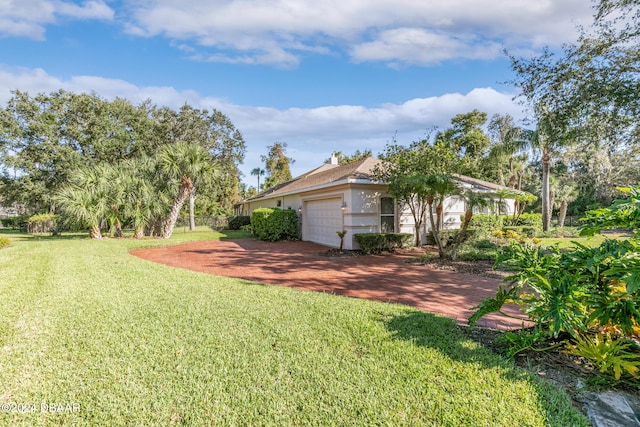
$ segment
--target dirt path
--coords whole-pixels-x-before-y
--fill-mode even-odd
[[[253,239],[236,239],[238,240],[201,241],[166,247],[142,249],[131,251],[132,255],[148,260],[176,267],[222,276],[231,277],[319,292],[324,292],[351,297],[404,304],[429,312],[449,316],[464,325],[472,313],[471,308],[487,297],[494,295],[501,280],[430,269],[424,266],[407,264],[406,260],[413,255],[405,254],[346,257],[329,257],[321,255],[328,248],[308,242],[264,242]],[[518,321],[492,315],[480,320],[479,326],[500,329],[518,328],[522,325]],[[512,307],[511,314],[518,314],[517,307]]]

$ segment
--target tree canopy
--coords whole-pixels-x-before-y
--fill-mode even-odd
[[[245,144],[241,134],[224,114],[216,110],[197,109],[185,104],[177,111],[164,107],[159,107],[148,101],[135,105],[124,99],[106,100],[94,94],[75,94],[61,90],[56,92],[31,96],[27,92],[16,91],[0,113],[0,169],[4,203],[18,203],[33,211],[61,212],[75,216],[84,226],[93,227],[97,217],[99,228],[106,220],[116,227],[124,221],[143,222],[158,222],[158,212],[164,209],[167,214],[175,196],[159,197],[169,191],[178,192],[181,187],[170,188],[171,172],[177,172],[161,161],[170,152],[178,153],[173,164],[177,168],[181,161],[193,159],[187,155],[196,151],[206,167],[216,166],[216,180],[196,179],[196,175],[186,175],[191,181],[189,197],[195,198],[195,184],[205,209],[230,212],[240,195],[239,164],[244,160]],[[88,206],[89,201],[98,199],[109,206]],[[154,201],[143,195],[145,191],[157,194]],[[87,188],[95,183],[96,187],[91,195]],[[166,169],[156,169],[163,164]],[[139,194],[134,187],[141,189]]]
[[[123,160],[154,155],[161,146],[182,142],[196,144],[207,150],[220,166],[221,174],[215,196],[218,203],[229,210],[239,197],[239,165],[244,159],[245,145],[241,134],[224,114],[216,110],[200,110],[185,104],[179,111],[153,105],[150,100],[134,105],[124,99],[106,100],[94,94],[75,94],[61,90],[56,92],[31,96],[27,92],[15,91],[4,109],[0,110],[0,163],[5,185],[5,200],[29,206],[33,210],[47,210],[55,213],[56,208],[51,198],[55,191],[67,182],[72,171],[79,167],[104,163],[115,164]]]
[[[267,155],[261,156],[261,160],[265,163],[265,167],[267,175],[266,179],[264,180],[263,189],[271,188],[288,181],[292,179],[290,168],[290,165],[296,161],[286,155],[287,142],[276,142],[272,145],[267,147]]]

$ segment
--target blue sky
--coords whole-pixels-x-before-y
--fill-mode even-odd
[[[505,82],[514,77],[501,49],[523,56],[539,53],[545,45],[553,49],[576,39],[576,25],[589,23],[592,11],[589,0],[243,0],[140,0],[136,1],[0,0],[0,102],[5,103],[15,89],[32,93],[56,91],[95,92],[104,98],[123,97],[136,103],[148,98],[157,104],[178,108],[186,102],[198,108],[215,108],[225,113],[242,133],[248,146],[243,170],[245,183],[255,184],[249,173],[272,142],[287,142],[289,155],[296,161],[291,167],[294,176],[320,165],[334,150],[349,153],[367,148],[378,154],[395,135],[401,144],[420,139],[433,127],[446,128],[454,115],[476,109],[523,118],[522,108],[511,100],[517,92]]]

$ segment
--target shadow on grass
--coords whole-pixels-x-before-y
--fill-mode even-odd
[[[415,311],[410,311],[392,318],[386,321],[386,326],[395,339],[413,342],[417,345],[435,349],[455,360],[465,362],[480,362],[486,367],[494,367],[498,365],[505,367],[513,367],[511,363],[487,349],[480,346],[472,346],[468,345],[470,341],[457,327],[452,319],[425,312]]]
[[[88,233],[73,232],[75,233],[65,233],[56,235],[46,234],[30,234],[14,229],[0,229],[0,236],[7,237],[15,241],[48,241],[71,240],[76,240],[89,239]]]
[[[513,362],[470,340],[456,326],[453,320],[424,312],[409,311],[386,319],[385,326],[393,335],[394,339],[411,342],[418,346],[422,346],[437,350],[442,354],[458,362],[480,365],[483,369],[500,371],[502,377],[508,381],[527,381],[535,391],[541,407],[545,409],[547,416],[553,418],[560,414],[577,420],[576,415],[568,412],[571,405],[570,400],[566,394],[558,392],[556,387],[539,379],[529,372],[515,366]],[[477,381],[469,377],[468,381]],[[582,425],[580,420],[576,425]]]

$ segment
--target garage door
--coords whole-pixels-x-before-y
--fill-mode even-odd
[[[306,202],[306,225],[303,226],[306,233],[302,239],[309,241],[333,247],[339,247],[340,243],[340,239],[336,232],[343,230],[343,220],[341,207],[342,199],[338,198],[326,199],[310,201]]]

